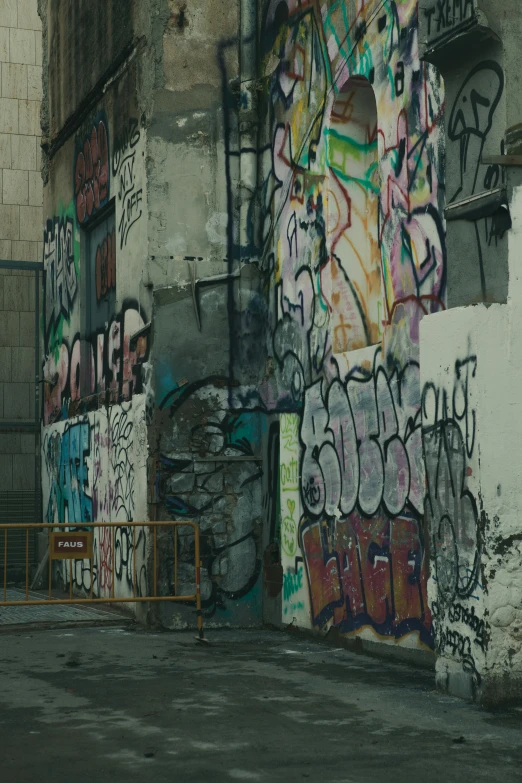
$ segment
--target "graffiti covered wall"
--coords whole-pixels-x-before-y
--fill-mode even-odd
[[[427,600],[427,544],[424,525],[425,473],[423,458],[419,364],[419,323],[425,315],[445,309],[446,253],[442,219],[443,187],[440,123],[444,98],[443,87],[435,69],[418,60],[417,2],[351,2],[268,2],[264,22],[264,66],[268,89],[267,103],[270,163],[265,176],[264,262],[271,271],[271,352],[275,369],[264,390],[267,404],[292,411],[281,418],[281,545],[284,574],[283,619],[320,630],[335,626],[341,633],[429,648],[433,646],[432,619]]]
[[[63,420],[79,411],[80,399],[91,407],[97,407],[101,399],[113,402],[132,399],[133,394],[143,392],[142,367],[148,357],[147,336],[131,345],[130,338],[147,324],[147,297],[142,285],[143,271],[140,256],[146,246],[146,239],[136,225],[141,218],[144,184],[144,135],[136,120],[130,120],[111,140],[110,125],[106,112],[102,111],[86,122],[66,148],[71,154],[73,175],[68,202],[65,177],[58,177],[54,200],[59,204],[55,214],[47,220],[44,232],[45,289],[43,322],[44,348],[44,425]],[[68,155],[63,155],[60,161],[65,174],[68,169]],[[125,248],[131,234],[133,239],[132,248]]]
[[[262,511],[262,461],[259,455],[265,419],[257,413],[229,411],[226,392],[219,393],[210,382],[199,389],[187,389],[168,409],[170,426],[161,439],[161,452],[155,460],[155,500],[170,518],[197,521],[200,531],[202,569],[201,578],[202,605],[206,624],[252,625],[260,623],[262,613],[260,583],[263,520]],[[188,587],[194,583],[194,560],[192,536],[185,536],[180,549],[180,580]],[[169,607],[163,610],[164,619],[174,627],[187,622],[187,617],[175,607],[171,613]],[[192,422],[190,429],[183,425],[187,420]]]
[[[446,255],[442,221],[441,118],[444,91],[435,69],[418,61],[417,3],[270,1],[263,4],[259,44],[263,71],[253,99],[243,80],[239,102],[233,83],[238,71],[238,19],[218,17],[210,32],[202,15],[184,14],[180,27],[175,14],[166,25],[162,46],[168,90],[146,133],[137,108],[116,111],[111,95],[89,114],[59,152],[46,228],[45,392],[44,423],[62,427],[79,415],[102,416],[105,405],[120,407],[145,394],[153,465],[149,477],[155,514],[198,519],[205,538],[205,609],[209,617],[229,622],[229,609],[259,622],[262,550],[267,541],[266,508],[280,506],[273,538],[282,552],[282,620],[319,629],[335,626],[343,633],[432,648],[432,620],[428,605],[418,333],[421,318],[445,307]],[[266,129],[258,181],[240,114],[257,112]],[[281,415],[278,478],[268,487],[266,415]],[[198,36],[206,39],[213,54],[202,73],[197,67],[175,80],[172,75]],[[201,83],[211,90],[196,111],[168,106],[178,93],[196,91]],[[148,213],[147,232],[139,226]]]
[[[42,116],[46,150],[43,249],[46,272],[42,328],[44,348],[44,486],[47,518],[87,522],[96,516],[122,521],[120,580],[130,559],[124,521],[139,517],[195,519],[202,533],[204,611],[206,622],[251,625],[266,620],[438,654],[437,678],[474,697],[488,679],[496,686],[522,667],[520,635],[519,441],[515,408],[520,381],[516,370],[520,258],[520,92],[512,75],[520,38],[520,3],[504,0],[501,15],[494,0],[249,0],[134,3],[121,26],[122,0],[106,0],[97,18],[111,39],[92,69],[60,69],[51,40],[68,40],[66,59],[86,56],[79,23],[69,40],[70,19],[50,3],[44,25],[44,74],[50,65]],[[193,581],[191,536],[180,540],[180,581]],[[97,541],[97,590],[105,590],[108,541]],[[160,617],[170,627],[195,621],[187,606]],[[172,563],[167,559],[159,565],[162,590],[172,585]],[[112,56],[111,73],[103,87],[96,82]],[[508,302],[500,307],[450,307],[481,303]],[[70,105],[89,92],[90,104]],[[150,452],[145,476],[143,440]],[[82,568],[75,583],[85,587]]]
[[[508,248],[507,233],[511,226],[510,210],[507,196],[508,172],[502,164],[502,155],[506,154],[510,136],[506,131],[508,71],[504,67],[504,46],[501,38],[500,19],[507,28],[518,21],[518,6],[509,0],[504,0],[502,14],[498,15],[498,5],[487,0],[470,0],[454,5],[453,14],[444,13],[434,0],[419,0],[419,28],[423,56],[438,67],[444,80],[446,96],[445,127],[446,208],[448,257],[455,262],[448,265],[448,306],[453,307],[482,302],[505,302],[508,294]]]
[[[148,131],[150,163],[148,168],[150,277],[154,286],[150,355],[152,400],[149,434],[154,466],[154,512],[158,518],[195,519],[201,530],[203,564],[201,589],[205,624],[259,625],[262,620],[262,569],[265,525],[264,492],[264,441],[267,425],[258,389],[260,368],[263,364],[267,305],[255,261],[258,252],[254,218],[255,190],[241,189],[240,181],[257,171],[255,142],[247,143],[240,129],[240,113],[256,116],[255,108],[248,105],[247,73],[240,69],[241,27],[254,5],[244,3],[245,18],[240,17],[240,0],[223,5],[221,0],[199,0],[188,7],[175,3],[162,40],[167,88]],[[161,618],[166,626],[175,627],[194,622],[194,615],[184,607],[161,606]],[[182,577],[188,581],[193,577],[190,538],[184,543]],[[251,70],[256,71],[255,51],[249,61]],[[191,56],[195,49],[205,53],[199,59]],[[253,35],[256,39],[255,16],[252,12]]]
[[[138,595],[147,595],[147,528],[138,528],[135,534],[124,522],[147,519],[147,437],[145,415],[145,397],[139,394],[133,401],[70,419],[45,428],[42,442],[43,508],[45,521],[49,523],[64,522],[87,528],[90,522],[122,522],[121,527],[96,529],[94,539],[94,556],[92,566],[92,591],[96,597],[110,596],[113,589],[116,596],[129,597],[133,595],[134,561],[136,558],[136,582]],[[91,562],[86,560],[74,560],[72,577],[74,588],[89,593],[91,589]],[[63,586],[69,586],[69,563],[57,566]]]
[[[216,622],[259,623],[261,618],[262,504],[262,441],[265,424],[260,411],[231,399],[236,374],[255,376],[244,367],[264,339],[264,302],[250,283],[239,284],[235,265],[239,252],[237,179],[240,151],[234,79],[238,74],[239,3],[231,3],[224,14],[221,1],[181,11],[176,4],[133,3],[130,15],[141,48],[119,64],[91,112],[79,107],[65,142],[55,150],[46,191],[46,272],[44,434],[82,420],[84,428],[145,395],[150,461],[146,483],[130,452],[128,468],[140,480],[139,493],[148,492],[151,519],[193,519],[201,525],[203,556],[202,592],[206,617]],[[180,541],[180,580],[193,581],[193,543],[188,536]],[[65,100],[51,75],[50,126],[65,112],[54,112],[54,103]],[[171,588],[173,565],[168,559],[158,565],[162,590]],[[108,481],[103,503],[91,506],[94,517],[112,506],[113,481]],[[115,17],[122,10],[119,0],[109,0],[97,18]],[[66,22],[58,10],[49,12],[49,35]],[[205,56],[187,68],[187,58],[205,40]],[[69,507],[60,495],[52,510],[61,519]],[[101,461],[110,461],[111,435],[105,436]],[[73,511],[87,514],[90,505],[85,499]],[[171,624],[166,606],[161,619]],[[162,94],[153,109],[153,92]],[[236,335],[238,325],[246,338],[242,341]],[[192,605],[184,615],[194,621]],[[70,75],[75,88],[79,75]]]
[[[93,522],[121,522],[121,526],[95,532],[92,574],[89,561],[74,561],[72,578],[74,590],[101,596],[132,596],[134,566],[139,594],[146,594],[149,588],[147,571],[148,529],[126,527],[125,522],[148,520],[148,449],[146,415],[147,367],[149,340],[147,329],[152,301],[143,281],[147,242],[142,219],[146,188],[145,160],[146,134],[136,116],[135,102],[129,99],[136,81],[135,64],[121,75],[120,90],[106,90],[94,108],[80,112],[56,151],[46,175],[43,241],[44,285],[41,331],[43,352],[42,419],[42,482],[44,522],[86,526]],[[57,584],[69,588],[68,562],[54,568]],[[47,22],[51,27],[61,24],[61,17],[50,14]]]
[[[419,22],[423,56],[440,69],[446,88],[446,201],[449,311],[424,320],[421,326],[421,356],[423,435],[427,479],[426,520],[429,527],[431,565],[428,589],[435,633],[437,685],[443,690],[492,706],[520,699],[521,690],[520,595],[520,435],[514,410],[517,404],[519,307],[520,159],[519,117],[521,108],[520,93],[513,80],[512,55],[518,50],[521,31],[520,4],[512,1],[474,0],[453,5],[453,16],[432,0],[419,0]]]
[[[430,537],[430,568],[429,591],[438,657],[437,664],[440,680],[446,676],[448,669],[464,672],[473,690],[480,686],[484,670],[490,629],[485,602],[485,587],[481,565],[484,538],[481,518],[481,481],[479,440],[480,420],[478,397],[483,369],[469,333],[460,329],[453,333],[451,348],[442,341],[430,351],[422,370],[423,388],[422,408],[423,416],[423,437],[426,466],[426,520]],[[454,358],[453,368],[447,371],[446,359],[450,353]]]

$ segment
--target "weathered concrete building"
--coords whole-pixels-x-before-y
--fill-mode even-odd
[[[135,562],[143,592],[150,580],[150,543],[145,532],[133,543],[126,521],[194,518],[203,533],[203,599],[207,624],[290,624],[434,663],[441,688],[489,702],[517,695],[522,671],[522,598],[518,476],[522,456],[517,419],[517,329],[520,131],[515,56],[522,14],[514,2],[493,10],[493,0],[388,0],[234,0],[113,0],[97,4],[40,1],[44,40],[44,301],[43,506],[46,521],[121,521],[115,543],[101,536],[95,542],[93,591],[100,596],[113,587],[110,563],[116,547],[116,594],[128,596]],[[181,581],[194,581],[191,538],[181,539]],[[159,613],[168,628],[194,622],[189,607]],[[172,564],[164,558],[159,564],[160,590],[172,591]],[[90,570],[76,561],[75,589],[90,590]]]
[[[243,388],[256,386],[264,322],[249,307],[258,294],[252,266],[241,270],[239,226],[241,178],[248,179],[239,157],[239,4],[204,3],[189,10],[184,3],[126,2],[39,4],[43,22],[45,86],[42,119],[44,136],[45,288],[43,433],[42,439],[43,509],[46,521],[122,521],[186,517],[198,520],[205,535],[203,595],[207,614],[222,622],[257,624],[262,620],[260,570],[263,542],[261,441],[264,421],[254,402],[242,401]],[[123,523],[113,544],[109,538],[94,542],[94,592],[112,589],[111,563],[115,548],[117,592],[131,591],[133,559],[138,560],[138,588],[146,592],[148,547],[145,533],[134,543]],[[90,589],[90,571],[78,560],[73,578],[77,589]],[[160,564],[160,589],[171,590],[172,567]],[[186,580],[194,579],[193,553],[186,542]],[[186,619],[163,617],[164,622],[176,624]],[[193,62],[194,49],[201,49],[199,64]],[[256,170],[254,149],[247,165]],[[256,59],[242,52],[252,69]]]

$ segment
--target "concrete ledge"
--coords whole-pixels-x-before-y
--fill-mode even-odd
[[[474,702],[479,700],[479,695],[476,684],[472,675],[460,670],[444,670],[436,672],[436,685],[437,689],[444,693],[469,701]]]
[[[347,637],[339,633],[336,628],[332,628],[325,634],[308,629],[303,629],[289,625],[284,627],[279,626],[279,629],[294,635],[320,640],[329,645],[346,649],[352,652],[376,658],[408,664],[413,667],[434,671],[436,658],[434,653],[428,650],[411,648],[385,642],[381,643],[357,637]]]
[[[487,674],[484,678],[480,688],[479,700],[481,705],[489,709],[493,708],[520,705],[522,704],[522,677],[518,676],[513,671],[508,674]]]

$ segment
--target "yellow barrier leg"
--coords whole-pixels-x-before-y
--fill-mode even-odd
[[[195,559],[196,581],[196,610],[197,616],[198,640],[202,642],[207,640],[204,639],[202,610],[201,605],[201,571],[200,548],[199,528],[195,528]]]

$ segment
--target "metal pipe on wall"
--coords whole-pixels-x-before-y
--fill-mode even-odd
[[[239,58],[240,76],[239,134],[240,148],[240,223],[239,230],[241,258],[249,258],[253,250],[252,245],[257,235],[256,226],[249,225],[252,217],[251,203],[256,197],[258,180],[257,176],[258,136],[257,77],[258,60],[257,45],[257,23],[258,17],[257,0],[240,0],[240,45]],[[254,203],[253,217],[256,221],[257,210]]]

